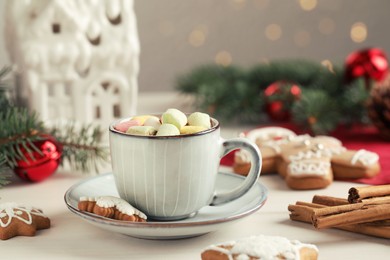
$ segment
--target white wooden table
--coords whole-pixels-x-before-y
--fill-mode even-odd
[[[320,251],[320,259],[389,259],[390,253],[390,240],[376,238],[333,229],[329,230],[316,230],[308,224],[290,221],[287,206],[299,200],[304,201],[310,201],[313,195],[317,194],[346,197],[348,189],[353,185],[359,185],[346,182],[335,182],[326,189],[313,191],[293,191],[287,188],[283,180],[277,175],[260,177],[260,181],[269,189],[268,201],[259,211],[221,230],[198,237],[188,239],[164,241],[138,239],[115,233],[111,233],[91,225],[69,211],[64,202],[64,194],[69,187],[89,176],[71,173],[60,170],[55,174],[41,183],[28,184],[17,179],[10,185],[0,190],[0,203],[7,202],[15,202],[27,204],[43,209],[44,213],[51,218],[52,227],[47,230],[39,231],[35,237],[18,237],[5,241],[0,241],[0,259],[164,259],[200,259],[200,254],[203,248],[211,244],[258,234],[283,236],[292,239],[296,239],[303,242],[316,244]],[[140,98],[140,113],[160,112],[169,107],[180,107],[175,100],[176,97],[163,99],[166,103],[163,109],[146,105],[153,104],[153,95],[148,95]],[[236,136],[244,127],[222,129],[222,135],[226,138]]]

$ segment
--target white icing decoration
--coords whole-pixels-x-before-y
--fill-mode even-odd
[[[309,140],[309,138],[312,138],[308,135],[300,135],[298,136],[290,136],[286,138],[277,140],[271,140],[264,142],[259,145],[262,147],[269,147],[274,150],[277,154],[280,154],[281,150],[280,146],[284,144],[286,144],[294,142],[304,142],[305,140]]]
[[[126,201],[120,198],[112,196],[102,196],[100,197],[93,198],[89,197],[80,197],[80,201],[96,201],[96,205],[97,205],[104,208],[114,207],[119,211],[124,214],[129,215],[136,215],[146,220],[147,216],[142,212],[135,208]]]
[[[81,198],[80,196],[80,201],[96,201],[96,198],[92,197],[82,196]]]
[[[325,157],[330,157],[331,155],[331,151],[327,149],[321,149],[323,150],[319,150],[313,151],[314,150],[305,151],[301,151],[298,153],[294,155],[290,155],[289,159],[292,161],[297,161],[305,159],[309,159]]]
[[[265,142],[262,144],[260,145],[263,147],[268,147],[274,150],[276,154],[280,154],[281,150],[280,145],[281,144],[288,140],[284,139],[281,139],[283,140],[273,141],[269,141]]]
[[[17,203],[2,203],[4,204],[0,204],[0,227],[5,227],[9,226],[13,219],[14,218],[19,220],[29,225],[32,224],[32,215],[36,215],[39,216],[46,217],[45,215],[38,210],[34,208],[26,206],[15,204]],[[25,212],[27,216],[26,215],[27,219],[25,219],[20,216]],[[4,223],[3,218],[8,217],[8,218]]]
[[[250,157],[251,159],[250,153],[248,151],[244,150],[239,150],[235,152],[235,159],[236,163],[242,164],[249,163],[251,162]]]
[[[286,138],[295,137],[296,135],[295,133],[288,129],[280,127],[263,127],[265,128],[261,128],[250,131],[246,135],[248,139],[252,140],[254,143],[257,139],[261,139],[265,140],[276,137]]]
[[[228,260],[233,260],[233,258],[228,249],[220,247],[216,245],[212,245],[210,246],[205,250],[211,250],[219,252],[226,255],[228,258]]]
[[[289,164],[289,170],[291,175],[293,176],[314,175],[312,174],[323,176],[321,175],[325,175],[329,172],[330,166],[331,166],[329,162],[318,162],[298,161],[294,161]]]
[[[241,254],[237,256],[236,259],[237,260],[250,260],[250,257],[245,254]]]
[[[227,255],[228,259],[233,259],[232,255],[237,255],[241,258],[236,259],[250,259],[248,258],[244,258],[249,256],[260,259],[281,259],[277,257],[279,256],[283,259],[288,260],[296,260],[300,259],[300,255],[299,250],[303,247],[313,248],[318,251],[317,246],[308,244],[303,244],[298,241],[290,241],[284,237],[274,236],[268,236],[261,235],[240,239],[235,242],[231,242],[228,244],[220,244],[223,245],[232,245],[231,250],[227,250],[214,245],[207,248],[206,250],[216,250],[223,253]]]
[[[359,161],[360,162],[364,165],[372,165],[378,162],[379,158],[378,154],[362,149],[355,153],[351,160],[351,164],[354,165]]]
[[[319,148],[319,147],[315,150],[301,151],[294,155],[290,155],[289,159],[292,161],[296,161],[304,159],[320,158],[325,157],[333,157],[331,156],[335,154],[339,154],[342,152],[346,150],[346,148],[344,147],[333,147]]]
[[[331,143],[333,145],[338,146],[342,146],[342,145],[341,141],[333,137],[327,136],[316,136],[314,139],[315,142],[320,142],[324,143],[322,142]]]

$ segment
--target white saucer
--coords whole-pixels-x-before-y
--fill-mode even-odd
[[[90,223],[104,229],[135,237],[149,239],[174,239],[190,237],[202,235],[217,230],[257,211],[263,206],[267,198],[268,191],[266,187],[258,182],[254,186],[248,193],[236,200],[220,206],[207,206],[203,208],[193,217],[177,221],[165,221],[167,222],[154,221],[141,223],[120,221],[106,218],[86,212],[78,210],[78,204],[79,198],[83,196],[94,197],[110,195],[113,196],[119,196],[115,187],[113,175],[111,173],[89,178],[74,185],[65,193],[64,199],[69,209],[78,216]],[[242,182],[244,178],[235,174],[225,173],[219,173],[217,180],[217,190],[229,190],[237,186]]]

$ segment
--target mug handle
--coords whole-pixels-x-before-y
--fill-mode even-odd
[[[243,183],[239,186],[231,191],[224,193],[216,193],[213,197],[212,201],[210,205],[214,206],[226,203],[236,199],[240,197],[250,190],[254,185],[259,178],[262,165],[262,159],[260,150],[257,146],[247,139],[243,138],[233,138],[235,139],[223,140],[222,138],[222,143],[220,157],[221,158],[230,152],[237,149],[243,149],[249,152],[250,156],[251,166],[250,170]]]

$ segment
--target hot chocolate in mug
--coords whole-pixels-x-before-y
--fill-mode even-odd
[[[237,138],[225,140],[220,137],[220,123],[215,119],[211,118],[211,128],[194,134],[167,136],[151,136],[131,135],[116,130],[113,126],[130,119],[126,118],[112,123],[109,128],[109,135],[111,160],[116,187],[121,198],[127,201],[132,205],[142,211],[151,219],[166,220],[174,220],[186,218],[194,214],[203,207],[210,205],[214,206],[229,202],[243,196],[256,182],[260,174],[262,163],[260,151],[255,144],[245,138]],[[236,149],[245,149],[251,156],[251,168],[247,176],[241,185],[233,190],[222,193],[216,193],[215,189],[220,160],[224,155]]]

